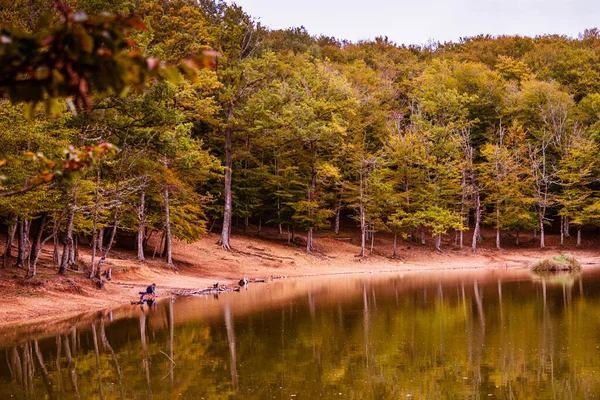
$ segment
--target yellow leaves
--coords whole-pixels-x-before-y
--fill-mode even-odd
[[[1,167],[7,164],[8,162],[8,160],[6,159],[0,159],[0,167]]]

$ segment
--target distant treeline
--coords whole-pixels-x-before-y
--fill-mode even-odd
[[[600,226],[599,178],[600,104],[600,31],[587,29],[577,39],[553,34],[531,38],[516,36],[479,36],[452,43],[403,47],[383,38],[356,43],[312,35],[303,28],[268,30],[237,6],[214,1],[130,1],[85,0],[68,3],[91,16],[104,12],[137,14],[146,29],[130,33],[131,47],[168,65],[210,49],[221,54],[214,68],[201,70],[196,79],[151,79],[141,90],[91,96],[90,112],[77,112],[69,100],[60,102],[56,119],[39,110],[29,119],[27,106],[0,99],[0,159],[8,160],[0,169],[2,191],[14,191],[24,187],[47,166],[64,157],[64,148],[112,143],[116,153],[74,173],[67,179],[54,179],[26,193],[0,197],[0,219],[7,228],[8,244],[16,237],[18,245],[17,265],[34,270],[43,242],[55,242],[55,259],[61,272],[77,265],[77,248],[80,237],[92,242],[94,255],[91,275],[98,274],[118,232],[137,234],[138,257],[144,261],[144,251],[165,256],[171,264],[171,237],[193,242],[209,229],[222,229],[222,247],[229,250],[232,219],[277,227],[282,235],[299,229],[306,233],[306,249],[311,252],[314,229],[339,229],[340,218],[350,216],[362,232],[361,255],[376,232],[388,231],[399,237],[431,238],[439,250],[442,236],[452,230],[462,248],[463,235],[475,252],[482,225],[497,230],[496,245],[501,246],[502,231],[537,231],[540,247],[544,247],[544,231],[551,222],[561,226],[561,237],[576,233],[580,243],[582,226]],[[16,0],[0,9],[2,27],[17,26],[24,32],[33,32],[44,18],[61,19],[46,0]],[[87,37],[76,32],[72,41],[85,45]],[[149,249],[149,237],[161,238]],[[119,74],[136,74],[134,67]]]

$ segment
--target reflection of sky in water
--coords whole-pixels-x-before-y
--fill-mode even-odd
[[[592,398],[600,395],[600,379],[594,371],[600,367],[600,352],[596,344],[600,326],[599,271],[590,271],[578,276],[533,277],[528,271],[495,270],[463,273],[445,273],[346,275],[278,281],[253,285],[237,294],[159,300],[153,308],[133,306],[81,319],[75,326],[61,327],[58,332],[44,332],[44,327],[34,327],[32,334],[21,330],[18,338],[2,332],[4,347],[0,353],[0,398],[191,398],[345,398],[473,398]]]

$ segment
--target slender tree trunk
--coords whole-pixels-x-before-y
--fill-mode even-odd
[[[480,235],[480,228],[481,210],[480,197],[478,189],[475,189],[474,196],[475,208],[474,206],[475,211],[474,220],[475,225],[474,228],[472,242],[472,252],[475,253],[477,252],[477,242]]]
[[[66,230],[65,235],[63,239],[63,251],[60,264],[58,274],[65,274],[67,270],[70,266],[69,262],[70,260],[70,250],[73,246],[73,231],[74,217],[75,213],[74,208],[70,204],[67,216],[66,226]]]
[[[441,234],[439,234],[434,237],[434,245],[436,250],[440,252],[441,252]]]
[[[425,229],[422,225],[421,227],[421,245],[426,245],[425,233]]]
[[[43,212],[41,217],[39,223],[37,231],[29,254],[28,261],[28,274],[31,274],[32,277],[35,277],[37,272],[36,262],[38,257],[42,250],[44,242],[42,242],[44,230],[45,230],[47,219],[47,213]],[[33,256],[33,261],[31,260]]]
[[[519,242],[519,233],[521,232],[517,231],[516,234],[516,244],[518,247],[520,243]]]
[[[249,225],[249,218],[250,217],[246,216],[245,215],[244,220],[243,232],[246,233]]]
[[[18,255],[16,267],[21,268],[25,268],[25,262],[27,257],[27,253],[29,242],[29,235],[30,225],[31,221],[26,219],[19,222],[18,231]]]
[[[98,244],[98,221],[99,199],[99,187],[100,175],[100,171],[98,168],[97,172],[97,176],[95,188],[94,213],[93,217],[92,240],[91,270],[89,277],[91,280],[95,275],[95,262]]]
[[[560,216],[560,244],[561,246],[564,245],[564,217],[562,216]]]
[[[292,240],[291,239],[292,235],[291,237],[290,225],[288,223],[287,225],[287,235],[288,245],[291,245]]]
[[[102,284],[102,267],[112,247],[118,226],[118,207],[115,207],[114,215],[113,219],[113,223],[108,244],[105,249],[102,256],[99,261],[96,270],[96,277],[101,288]]]
[[[360,202],[359,207],[360,219],[361,239],[360,258],[365,256],[366,243],[367,227],[366,215],[364,207],[364,192],[365,190],[364,185],[365,165],[365,161],[363,160],[360,173],[360,185],[359,200]]]
[[[499,251],[501,248],[501,238],[500,219],[500,209],[498,203],[496,206],[496,247]]]
[[[99,252],[103,252],[104,250],[104,240],[105,230],[104,228],[100,228],[98,234],[98,244],[97,248]]]
[[[37,270],[37,263],[40,257],[44,247],[47,241],[51,239],[55,239],[58,232],[58,228],[55,226],[53,229],[52,233],[41,241],[41,244],[37,247],[32,263],[32,276],[36,276]]]
[[[230,236],[232,213],[232,194],[231,190],[232,178],[232,128],[228,125],[225,130],[225,171],[224,194],[225,198],[223,222],[221,237],[219,243],[224,250],[231,251]],[[228,111],[227,118],[228,123],[233,113],[234,103],[231,103]]]
[[[53,231],[57,232],[56,233],[53,238],[53,259],[52,259],[54,268],[58,264],[61,257],[59,246],[58,230],[58,226],[55,226],[53,230]]]
[[[545,238],[544,221],[544,217],[545,213],[540,212],[539,214],[540,234],[540,248],[545,248]]]
[[[70,259],[69,261],[75,270],[79,270],[79,266],[75,263],[78,258],[79,237],[78,235],[74,235],[73,240],[73,245],[72,247],[69,255]]]
[[[375,232],[373,231],[371,231],[371,239],[370,250],[370,254],[372,254],[374,249],[374,236]]]
[[[396,258],[397,256],[397,232],[394,233],[393,250],[393,258]]]
[[[577,229],[577,239],[576,246],[581,246],[582,234],[582,228],[579,226]]]
[[[312,227],[308,229],[307,236],[307,244],[306,249],[307,253],[311,253],[311,252],[313,249],[313,229]]]
[[[6,267],[7,259],[11,257],[12,244],[15,236],[17,227],[18,219],[16,216],[13,216],[10,221],[8,228],[6,244],[3,256],[3,266]]]
[[[569,238],[570,236],[570,223],[568,218],[565,218],[564,221],[564,234],[566,238]]]
[[[145,211],[145,200],[147,179],[147,175],[143,176],[140,198],[140,205],[138,209],[138,218],[139,220],[137,237],[138,257],[138,261],[143,262],[145,261],[144,249]]]
[[[167,261],[169,265],[173,264],[172,257],[172,245],[171,226],[169,204],[169,190],[166,188],[164,192],[165,206],[164,207],[165,213],[165,249]]]
[[[339,235],[340,227],[341,211],[342,207],[341,202],[341,196],[339,196],[338,201],[338,203],[335,215],[335,220],[334,231],[336,235]]]
[[[257,236],[260,236],[261,235],[262,225],[262,216],[260,216],[259,219],[258,225]]]

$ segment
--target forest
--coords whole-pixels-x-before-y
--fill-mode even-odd
[[[338,38],[311,35],[303,27],[272,31],[235,4],[208,0],[68,0],[69,12],[43,0],[16,0],[0,6],[0,221],[6,234],[3,268],[10,259],[34,277],[42,248],[53,244],[57,272],[83,268],[100,280],[104,261],[120,237],[131,236],[141,263],[150,254],[158,255],[171,265],[173,240],[195,241],[208,231],[221,232],[220,246],[227,251],[235,248],[231,227],[268,226],[312,251],[315,230],[339,232],[340,224],[352,224],[361,234],[360,256],[367,256],[377,233],[394,235],[394,257],[398,240],[409,240],[443,250],[441,235],[454,235],[456,246],[476,250],[483,226],[494,230],[497,249],[509,240],[519,245],[519,232],[533,232],[541,249],[549,229],[581,242],[582,229],[600,226],[600,166],[598,162],[600,139],[600,30],[590,27],[575,38],[551,34],[535,37],[481,35],[447,43],[400,45],[384,37],[354,43]],[[92,246],[92,265],[82,266],[77,252],[80,245]],[[215,58],[196,70],[188,64],[203,53]],[[152,67],[160,62],[160,74]]]

